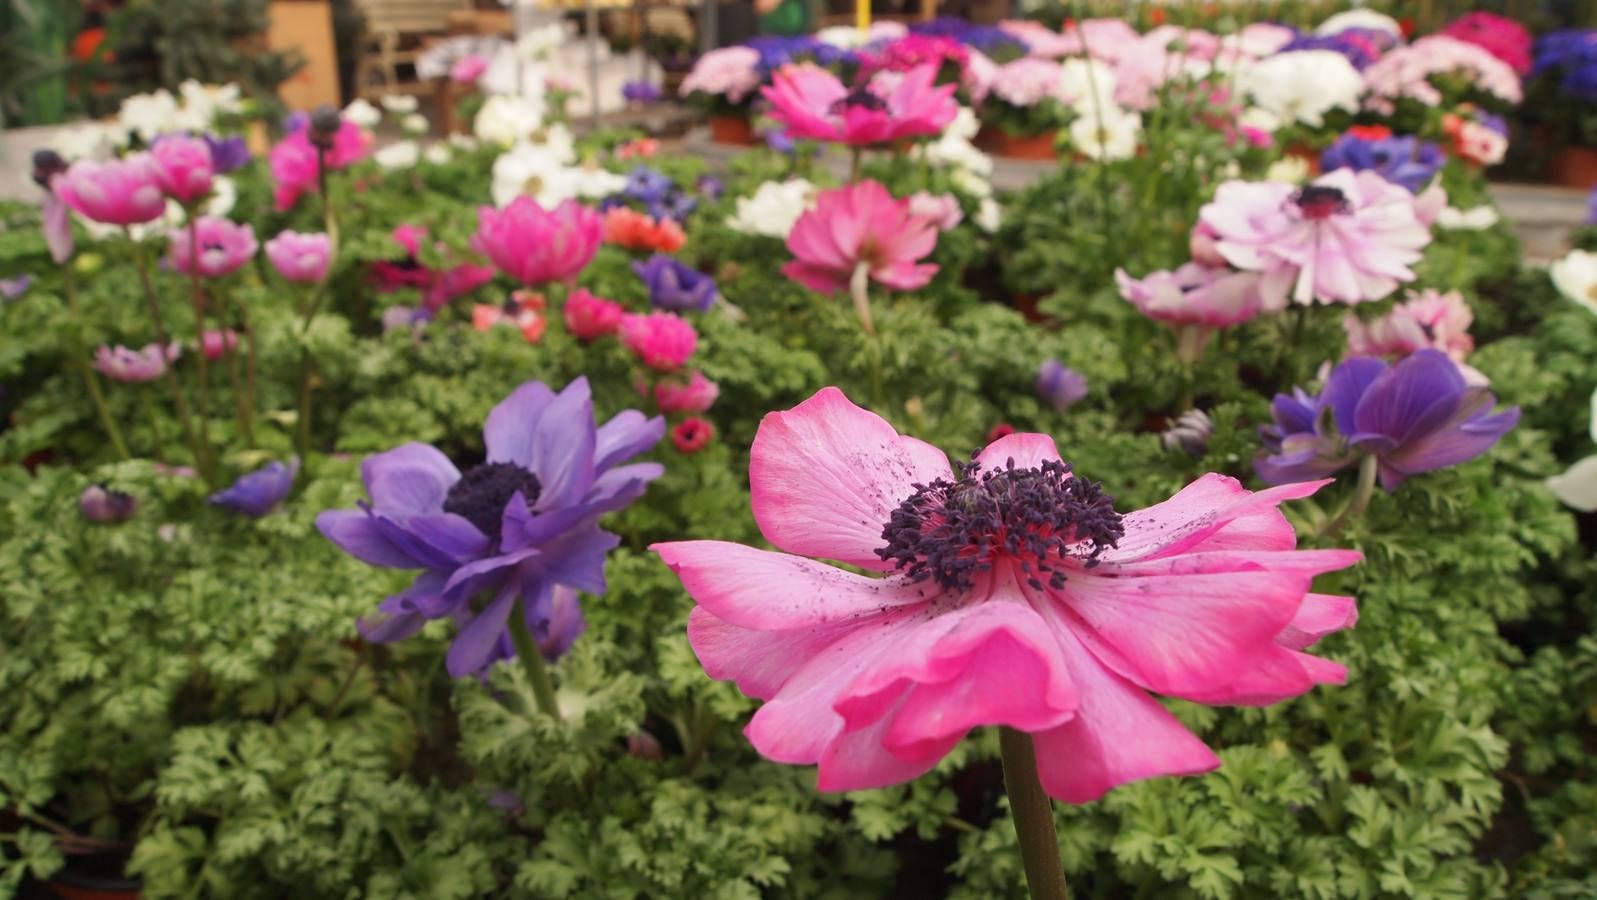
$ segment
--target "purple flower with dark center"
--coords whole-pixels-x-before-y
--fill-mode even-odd
[[[32,275],[24,273],[12,278],[0,279],[0,297],[7,299],[15,299],[21,296],[31,285],[34,279]]]
[[[207,134],[202,137],[210,149],[214,172],[223,174],[238,170],[251,161],[252,157],[244,138],[237,136],[218,136]]]
[[[85,489],[80,496],[79,501],[80,512],[91,521],[102,523],[123,521],[132,517],[136,511],[137,505],[135,498],[126,493],[110,489],[102,484],[95,484]]]
[[[652,82],[645,80],[634,80],[625,82],[622,87],[622,96],[627,102],[642,103],[651,103],[659,101],[663,95],[661,88]]]
[[[347,553],[373,566],[421,570],[409,588],[379,603],[378,614],[358,623],[365,639],[383,644],[414,635],[428,620],[451,617],[460,628],[446,658],[451,676],[484,675],[494,662],[516,655],[508,630],[511,613],[517,610],[546,653],[566,648],[582,627],[558,589],[603,593],[605,555],[620,539],[598,527],[600,516],[629,505],[664,468],[656,463],[620,464],[652,447],[664,436],[665,420],[628,409],[596,427],[588,381],[579,377],[557,394],[542,382],[526,382],[490,412],[484,427],[487,460],[462,472],[441,451],[413,442],[364,460],[361,475],[371,499],[355,509],[329,510],[318,515],[317,528]]]
[[[1273,425],[1261,427],[1264,450],[1255,460],[1256,472],[1267,483],[1280,484],[1321,479],[1364,457],[1376,456],[1382,488],[1394,491],[1406,477],[1468,461],[1482,455],[1516,424],[1521,414],[1517,406],[1493,413],[1497,398],[1485,388],[1468,386],[1456,365],[1444,352],[1422,348],[1394,365],[1380,359],[1355,357],[1336,365],[1318,398],[1296,388],[1292,395],[1278,394],[1272,404]]]
[[[262,467],[237,479],[232,486],[209,497],[209,502],[255,518],[263,517],[279,504],[291,490],[300,465],[300,460],[295,456],[286,465],[279,461],[273,461]]]
[[[668,176],[647,166],[636,166],[627,176],[622,192],[626,197],[646,203],[664,198],[675,186],[674,181]]]
[[[1057,411],[1063,412],[1085,397],[1088,392],[1088,383],[1084,376],[1054,359],[1047,359],[1041,364],[1036,381],[1036,392]]]
[[[1413,136],[1397,136],[1371,140],[1350,133],[1344,135],[1322,152],[1321,165],[1324,172],[1346,167],[1355,171],[1372,170],[1390,182],[1397,184],[1416,194],[1426,187],[1445,163],[1446,157],[1440,146]]]
[[[701,312],[708,311],[718,297],[718,288],[713,278],[692,268],[665,254],[657,253],[645,261],[634,261],[632,265],[635,272],[645,283],[649,289],[651,304],[656,308],[679,312],[694,310]]]
[[[683,223],[698,206],[697,198],[674,189],[657,200],[649,201],[646,205],[647,213],[658,220],[668,219]]]

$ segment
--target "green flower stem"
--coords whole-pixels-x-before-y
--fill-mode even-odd
[[[874,337],[876,333],[872,319],[869,298],[869,282],[870,266],[868,262],[862,261],[856,265],[850,279],[850,291],[855,309],[865,333]]]
[[[1357,519],[1367,508],[1373,496],[1379,470],[1379,460],[1375,454],[1366,454],[1361,461],[1358,480],[1354,495],[1344,509],[1319,533],[1322,539],[1334,538],[1349,523]]]
[[[298,412],[296,422],[296,448],[307,473],[309,469],[310,425],[312,410],[312,388],[311,381],[315,369],[313,360],[306,342],[314,319],[328,293],[327,281],[325,279],[316,289],[308,301],[303,304],[303,316],[300,329],[300,336],[302,347],[297,395],[298,401]],[[330,261],[328,278],[331,278]]]
[[[96,373],[89,364],[86,347],[83,341],[83,321],[75,287],[74,273],[70,259],[63,268],[64,276],[64,286],[71,323],[70,333],[72,353],[77,363],[101,424],[119,459],[126,460],[131,457],[118,427],[109,413]],[[163,345],[161,352],[166,352]]]
[[[209,452],[209,446],[200,442],[195,428],[187,401],[177,380],[174,365],[170,364],[164,368],[164,379],[168,386],[187,443],[202,477],[212,487],[217,486],[217,473]],[[170,345],[171,339],[160,312],[159,304],[150,277],[148,256],[142,244],[133,240],[130,232],[128,237],[134,244],[136,265],[159,346],[164,349]],[[196,355],[204,357],[202,345]]]
[[[189,264],[190,272],[191,298],[196,330],[196,344],[200,352],[196,353],[197,377],[196,407],[199,423],[199,437],[209,447],[208,422],[208,402],[209,384],[208,361],[204,352],[203,338],[205,333],[204,296],[199,269],[199,253],[198,230],[196,219],[197,207],[191,205],[185,210],[190,240]]]
[[[225,351],[227,373],[234,403],[235,414],[239,424],[240,432],[247,444],[254,446],[253,419],[240,372],[237,352]],[[215,294],[217,301],[217,314],[218,324],[225,333],[229,325],[229,317],[228,304],[224,293],[218,290]]]
[[[510,636],[533,690],[536,702],[541,712],[558,721],[561,717],[552,682],[542,656],[525,620],[523,599],[518,597],[514,603],[509,619]]]
[[[1029,735],[1006,726],[1000,728],[1000,744],[1005,783],[1030,895],[1033,900],[1066,900],[1068,892],[1062,866],[1050,799],[1042,789],[1037,772],[1034,747]]]

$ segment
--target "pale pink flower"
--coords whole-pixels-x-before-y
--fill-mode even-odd
[[[898,290],[916,290],[929,282],[939,267],[917,262],[935,249],[938,228],[931,220],[911,214],[909,199],[895,200],[879,182],[867,180],[818,194],[815,207],[802,213],[788,237],[787,246],[796,258],[781,269],[785,275],[820,293],[832,293],[848,287],[857,267],[864,267],[872,280]]]
[[[1012,106],[1028,108],[1049,100],[1067,104],[1072,99],[1065,94],[1061,65],[1053,60],[1036,57],[1024,57],[998,67],[990,85],[990,95]]]
[[[1420,292],[1410,292],[1408,299],[1380,318],[1364,321],[1350,311],[1342,322],[1348,336],[1348,355],[1353,356],[1377,356],[1395,360],[1421,349],[1431,348],[1442,351],[1457,364],[1468,383],[1485,385],[1485,376],[1464,363],[1475,346],[1468,331],[1473,321],[1473,312],[1458,291],[1440,292],[1432,288]]]
[[[679,87],[679,94],[684,98],[696,92],[714,96],[724,96],[729,103],[739,104],[760,86],[761,78],[758,70],[759,52],[750,47],[736,46],[714,50],[700,56]]]
[[[1473,87],[1516,105],[1523,98],[1521,82],[1513,68],[1480,46],[1442,34],[1434,34],[1420,39],[1412,44],[1391,50],[1364,71],[1366,85],[1375,97],[1389,101],[1404,97],[1415,99],[1429,106],[1436,106],[1444,100],[1441,91],[1429,80],[1434,74],[1463,73]]]
[[[1205,30],[1189,28],[1168,24],[1157,27],[1143,35],[1143,46],[1155,46],[1166,49],[1171,54],[1185,58],[1206,61],[1213,60],[1220,50],[1221,41],[1218,36]]]
[[[850,90],[833,73],[809,63],[782,66],[775,74],[772,84],[762,88],[762,94],[771,104],[770,116],[784,126],[790,138],[837,142],[858,146],[895,142],[907,138],[938,135],[959,113],[953,85],[936,86],[937,68],[929,63],[904,72],[880,72],[863,87]]]
[[[577,289],[565,300],[563,315],[568,331],[580,341],[590,342],[603,336],[616,333],[620,330],[625,311],[621,304],[597,296],[585,289]]]
[[[166,135],[157,139],[150,148],[153,175],[156,182],[167,195],[183,204],[189,204],[209,194],[214,176],[214,165],[209,145],[204,140],[184,135]]]
[[[325,278],[331,263],[333,246],[330,236],[325,233],[302,233],[286,230],[265,243],[266,255],[276,270],[286,279],[292,282],[317,283]]]
[[[1025,42],[1032,56],[1054,59],[1080,53],[1081,49],[1079,37],[1074,34],[1067,35],[1053,30],[1038,22],[1027,20],[1005,19],[998,24],[999,29]]]
[[[963,212],[957,198],[950,194],[932,194],[923,190],[909,196],[909,214],[929,220],[936,224],[940,230],[947,231],[957,227],[963,219]]]
[[[697,333],[692,324],[677,315],[666,312],[654,312],[647,314],[628,314],[623,316],[621,324],[621,339],[623,344],[646,366],[658,372],[675,372],[697,349]]]
[[[694,371],[687,382],[662,381],[655,385],[654,396],[657,407],[661,413],[670,414],[679,412],[700,413],[707,411],[719,396],[719,386],[698,371]]]
[[[1298,304],[1343,302],[1351,304],[1382,299],[1415,275],[1409,266],[1422,259],[1422,250],[1431,240],[1429,228],[1417,217],[1415,196],[1373,171],[1342,168],[1326,174],[1301,189],[1289,183],[1230,181],[1219,186],[1214,201],[1201,208],[1201,221],[1216,233],[1216,250],[1238,269],[1262,273],[1259,287],[1267,307],[1278,307],[1288,295]]]
[[[563,201],[552,210],[545,210],[533,197],[522,195],[502,210],[489,206],[479,207],[479,226],[472,242],[473,249],[485,255],[503,272],[529,286],[573,279],[591,261],[603,238],[604,224],[600,214],[572,200]]]
[[[1261,276],[1254,272],[1237,272],[1227,268],[1208,267],[1194,262],[1186,264],[1173,271],[1156,271],[1140,279],[1131,278],[1123,269],[1116,269],[1115,278],[1121,296],[1149,318],[1170,324],[1178,334],[1177,356],[1184,363],[1191,364],[1199,358],[1214,330],[1248,321],[1262,312],[1280,311],[1280,306],[1268,306],[1259,288]]]
[[[1127,781],[1212,771],[1221,761],[1149,693],[1213,704],[1267,705],[1346,678],[1344,666],[1299,652],[1319,637],[1354,623],[1353,599],[1311,593],[1314,576],[1353,565],[1361,554],[1340,550],[1295,550],[1296,535],[1277,505],[1315,492],[1325,481],[1251,492],[1229,477],[1207,474],[1162,504],[1121,515],[1100,486],[1073,475],[1046,434],[1011,434],[985,447],[971,468],[952,469],[944,454],[826,388],[794,409],[765,416],[751,450],[753,516],[775,552],[719,541],[681,541],[653,545],[697,603],[688,620],[688,638],[707,673],[764,702],[743,732],[762,755],[777,762],[816,765],[822,791],[860,790],[902,783],[928,772],[973,728],[1000,724],[1031,734],[1043,790],[1061,802],[1084,803]],[[860,575],[807,557],[834,560],[869,573]]]
[[[75,211],[96,222],[124,226],[151,222],[165,213],[166,199],[155,177],[155,165],[148,153],[136,153],[123,158],[104,161],[78,160],[51,180],[51,188],[60,200]]]
[[[1111,64],[1131,55],[1142,46],[1142,36],[1130,25],[1120,18],[1096,18],[1084,20],[1075,26],[1067,25],[1067,34],[1075,36],[1084,51],[1092,57]]]
[[[164,350],[159,343],[151,343],[138,350],[119,345],[115,346],[103,345],[98,347],[92,367],[112,380],[128,383],[146,382],[158,378],[165,373],[168,363],[176,360],[181,354],[181,346],[176,342],[171,342]]]
[[[196,220],[194,226],[175,230],[170,233],[168,258],[173,269],[184,274],[198,274],[205,277],[218,277],[230,274],[249,262],[259,247],[251,225],[237,223],[221,217],[203,216]],[[197,242],[198,259],[190,256]]]

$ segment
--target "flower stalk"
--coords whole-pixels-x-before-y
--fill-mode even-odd
[[[63,267],[64,285],[71,325],[70,331],[71,351],[77,362],[101,425],[121,461],[131,457],[118,427],[109,413],[97,376],[88,361],[86,348],[83,341],[83,322],[76,291],[74,274],[70,260]]]
[[[254,445],[252,405],[246,392],[240,369],[236,352],[227,351],[225,337],[229,324],[229,312],[227,299],[223,292],[217,291],[217,318],[224,337],[222,344],[226,357],[226,368],[234,402],[235,414],[239,424],[240,432],[247,444]],[[201,358],[205,355],[202,346]]]
[[[199,422],[199,438],[209,446],[208,418],[209,366],[203,347],[203,339],[206,331],[204,313],[205,303],[200,271],[199,229],[197,220],[198,206],[189,203],[185,208],[185,218],[189,234],[189,261],[191,293],[191,303],[195,320],[196,342],[202,352],[195,354],[197,369],[196,406]]]
[[[218,485],[216,468],[210,454],[208,445],[200,441],[187,401],[177,380],[174,366],[169,364],[164,367],[163,375],[171,394],[187,444],[203,479],[214,488]],[[158,342],[161,347],[170,346],[171,339],[160,312],[159,304],[150,276],[148,257],[142,244],[133,238],[130,230],[128,236],[135,249],[135,263]],[[203,346],[196,355],[203,359]]]
[[[509,631],[512,641],[532,689],[537,706],[542,713],[557,721],[561,719],[558,703],[546,664],[526,622],[524,611],[524,599],[518,597],[514,603],[509,619]]]
[[[872,319],[869,300],[869,286],[870,264],[863,260],[856,264],[850,279],[850,291],[855,309],[866,334],[874,337],[876,333]]]
[[[1367,454],[1361,460],[1357,484],[1354,495],[1344,509],[1325,527],[1320,536],[1327,539],[1336,536],[1346,525],[1355,520],[1366,510],[1373,496],[1379,470],[1379,458],[1374,454]]]
[[[1004,778],[1030,896],[1034,900],[1066,900],[1068,895],[1050,799],[1040,784],[1032,738],[1027,734],[1006,726],[1000,728],[1000,746]]]

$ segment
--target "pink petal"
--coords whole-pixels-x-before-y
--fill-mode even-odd
[[[1294,650],[1300,650],[1312,645],[1327,634],[1353,627],[1358,618],[1358,611],[1353,597],[1309,593],[1286,628],[1276,639],[1277,643]]]
[[[1009,460],[1013,459],[1016,468],[1035,468],[1047,461],[1061,462],[1055,441],[1049,435],[1037,433],[1015,433],[1003,437],[989,444],[975,457],[975,461],[981,464],[983,470],[995,470],[1005,468]]]
[[[1120,784],[1158,776],[1198,774],[1218,768],[1221,760],[1150,696],[1102,666],[1066,628],[1053,628],[1071,675],[1081,695],[1081,709],[1073,719],[1053,729],[1033,733],[1040,779],[1046,793],[1066,803],[1089,803]]]
[[[1347,670],[1342,664],[1278,646],[1259,658],[1230,685],[1188,699],[1211,705],[1267,706],[1301,695],[1319,684],[1344,684],[1347,678]]]
[[[1249,492],[1235,479],[1210,472],[1187,486],[1168,500],[1124,516],[1125,534],[1116,547],[1102,554],[1105,562],[1131,561],[1189,551],[1216,541],[1213,549],[1256,546],[1248,543],[1257,538],[1265,545],[1260,549],[1281,549],[1290,526],[1270,516],[1282,501],[1309,496],[1331,480],[1283,485],[1258,492]],[[1220,533],[1235,522],[1241,527],[1222,538]]]
[[[655,544],[651,546],[680,578],[684,587],[696,602],[729,624],[762,631],[790,630],[857,621],[887,609],[922,602],[934,592],[927,584],[909,585],[901,579],[866,577],[799,556],[761,550],[734,543],[715,541],[685,541]]]
[[[799,555],[829,558],[877,571],[891,568],[873,552],[885,545],[881,532],[893,509],[914,493],[914,484],[953,476],[945,456],[935,447],[913,438],[901,436],[882,418],[851,403],[837,387],[827,387],[791,410],[768,414],[760,425],[751,451],[750,474],[753,514],[767,540],[780,549]]]
[[[690,643],[706,672],[713,680],[734,681],[744,694],[762,700],[774,696],[793,674],[842,636],[848,629],[847,625],[789,631],[760,632],[729,624],[703,607],[696,606],[690,613],[687,631]]]
[[[827,792],[872,789],[903,783],[919,777],[928,771],[960,741],[962,733],[945,739],[913,758],[905,758],[884,748],[884,739],[892,721],[892,717],[885,717],[870,726],[861,730],[839,735],[826,746],[818,761],[817,789]]]

